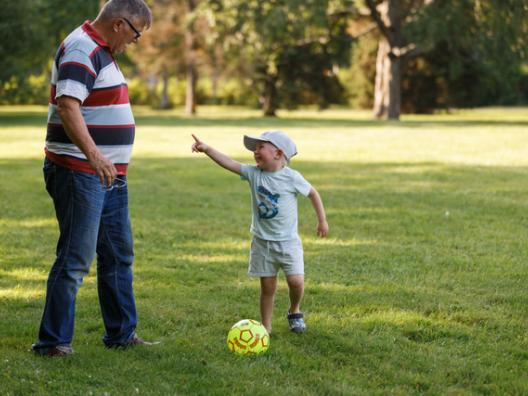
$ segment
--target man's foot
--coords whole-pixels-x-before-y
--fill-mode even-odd
[[[127,343],[123,344],[114,344],[106,345],[107,348],[126,348],[136,346],[151,346],[156,345],[161,343],[158,341],[154,342],[150,342],[145,340],[134,334],[134,336]]]
[[[304,315],[302,312],[296,313],[291,313],[289,311],[287,316],[289,325],[289,330],[295,333],[302,333],[306,331],[306,325],[304,321]]]
[[[40,356],[57,357],[64,357],[72,355],[74,352],[72,348],[68,345],[58,345],[53,347],[33,349],[34,353]]]
[[[147,346],[151,346],[155,345],[160,344],[160,341],[150,342],[145,340],[141,338],[135,334],[133,338],[124,346],[126,347],[140,345]]]

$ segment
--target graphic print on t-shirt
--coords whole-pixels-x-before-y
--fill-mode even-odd
[[[258,186],[257,191],[259,217],[263,219],[270,219],[274,217],[278,214],[278,200],[281,194],[274,194],[262,186]]]

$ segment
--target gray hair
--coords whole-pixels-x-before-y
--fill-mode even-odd
[[[144,22],[147,29],[152,25],[152,14],[147,4],[142,0],[109,0],[103,7],[98,15],[103,19],[124,18],[139,20]]]

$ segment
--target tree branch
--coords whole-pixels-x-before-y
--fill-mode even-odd
[[[369,33],[378,28],[378,25],[374,22],[370,24],[357,32],[354,32],[350,35],[353,40],[355,40]]]
[[[417,57],[421,52],[417,47],[415,44],[410,44],[404,47],[397,47],[391,48],[390,54],[395,57],[398,58],[404,58],[409,59]]]
[[[370,11],[371,16],[375,23],[376,23],[382,34],[388,41],[392,48],[392,46],[394,41],[394,37],[387,26],[383,21],[374,1],[375,0],[365,0],[366,4]]]

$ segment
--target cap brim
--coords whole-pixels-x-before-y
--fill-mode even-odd
[[[251,151],[255,151],[257,144],[257,142],[262,141],[268,141],[259,138],[246,135],[244,135],[244,140],[243,138],[244,145],[247,149]]]

